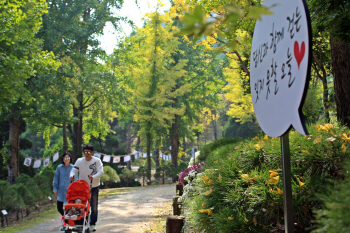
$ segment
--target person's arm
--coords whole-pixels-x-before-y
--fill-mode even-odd
[[[94,179],[97,178],[101,177],[104,173],[103,169],[103,165],[100,159],[97,159],[96,166],[97,173],[92,176]]]
[[[53,191],[56,197],[57,195],[57,193],[59,185],[59,174],[60,176],[59,171],[60,170],[59,167],[58,167],[55,172],[54,174],[53,185]]]
[[[70,175],[70,179],[71,181],[76,180],[76,176],[79,171],[80,160],[78,159],[74,165],[74,166],[71,170]]]

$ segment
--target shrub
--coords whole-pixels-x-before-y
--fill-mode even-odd
[[[26,206],[25,205],[23,199],[21,195],[18,191],[18,187],[19,188],[17,184],[14,184],[8,188],[6,194],[4,198],[5,208],[6,210],[15,211],[17,212],[17,222],[19,219],[19,213],[22,208]]]
[[[350,232],[350,218],[349,214],[350,210],[350,183],[349,181],[350,175],[348,171],[350,170],[350,164],[347,164],[345,171],[346,179],[338,181],[335,186],[329,186],[325,195],[319,196],[325,203],[325,208],[321,209],[315,210],[316,214],[316,219],[317,229],[313,232],[317,233],[321,233],[325,232],[329,233]]]
[[[120,175],[120,178],[122,182],[125,185],[123,186],[129,187],[129,184],[133,184],[132,183],[135,179],[136,178],[136,174],[132,171],[126,168],[125,167]]]
[[[243,140],[242,139],[236,138],[221,138],[203,146],[200,151],[200,155],[198,157],[198,161],[201,162],[205,162],[206,159],[209,154],[213,151],[219,147],[229,144],[234,144],[239,142]]]
[[[120,179],[116,171],[111,167],[107,165],[103,167],[104,171],[104,173],[102,177],[101,176],[100,181],[105,183],[105,187],[108,188],[110,183],[116,182],[114,181],[120,182]]]
[[[140,176],[141,176],[143,184],[144,187],[144,183],[145,179],[147,179],[148,176],[151,176],[151,172],[145,167],[144,166],[140,166],[137,172],[137,175]]]
[[[154,168],[155,168],[156,165],[155,162],[151,156],[151,167]],[[145,159],[145,161],[143,165],[143,166],[147,167],[147,159]]]
[[[270,138],[266,136],[218,147],[208,155],[202,173],[197,174],[193,181],[184,187],[184,194],[183,201],[186,218],[185,230],[213,232],[277,232],[280,225],[283,225],[283,190],[281,164],[281,155],[280,142],[278,138]],[[323,200],[317,196],[325,192],[325,187],[332,184],[335,180],[345,178],[342,174],[343,163],[348,160],[350,137],[346,134],[350,131],[344,127],[327,124],[323,126],[319,125],[309,126],[310,136],[304,136],[294,131],[290,131],[290,143],[294,216],[296,224],[296,232],[309,232],[313,226],[314,214],[312,209],[323,209]]]
[[[114,153],[114,155],[126,155],[127,154],[125,150],[123,149],[117,149]]]

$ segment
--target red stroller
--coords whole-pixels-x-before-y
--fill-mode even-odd
[[[90,201],[91,197],[89,184],[83,180],[79,180],[72,182],[69,186],[67,190],[66,198],[68,203],[64,206],[65,208],[65,214],[62,220],[60,231],[64,231],[66,233],[77,232],[86,233],[90,232],[89,226],[90,216]],[[77,207],[81,208],[81,215],[77,216],[77,218],[73,220],[65,217],[71,207]],[[80,199],[82,200],[82,204],[75,204],[73,200]]]

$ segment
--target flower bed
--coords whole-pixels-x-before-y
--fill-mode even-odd
[[[280,232],[283,228],[283,189],[281,163],[281,152],[279,138],[270,138],[266,136],[258,137],[238,143],[221,147],[212,152],[207,158],[201,172],[193,176],[190,171],[187,177],[182,178],[189,182],[184,188],[184,193],[181,199],[184,206],[184,213],[186,217],[185,232],[193,231],[198,232]],[[323,208],[323,202],[318,196],[325,192],[326,185],[332,185],[335,180],[344,179],[342,173],[344,161],[349,160],[348,146],[350,142],[349,132],[348,128],[326,124],[326,125],[309,126],[310,136],[304,136],[294,131],[290,131],[290,147],[291,153],[293,202],[296,227],[296,232],[309,232],[315,228],[313,222],[315,218],[314,210]]]

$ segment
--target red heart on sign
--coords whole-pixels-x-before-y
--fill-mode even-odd
[[[300,68],[300,64],[303,59],[305,52],[305,43],[303,42],[301,43],[301,47],[299,50],[299,43],[296,41],[295,40],[294,47],[294,55],[298,65],[298,69]]]

